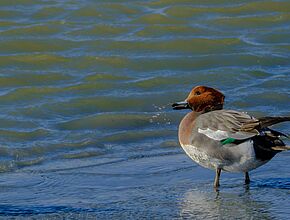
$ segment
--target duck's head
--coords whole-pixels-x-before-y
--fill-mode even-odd
[[[223,108],[224,100],[225,96],[219,91],[213,88],[204,86],[195,86],[189,94],[185,101],[179,102],[172,104],[172,108],[175,110],[187,109],[191,109],[193,111],[202,113],[211,111],[215,110],[219,110]]]

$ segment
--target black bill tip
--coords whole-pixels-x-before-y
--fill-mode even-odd
[[[174,110],[179,110],[186,109],[190,109],[190,108],[189,104],[185,101],[181,101],[183,102],[177,102],[172,104],[173,111]]]

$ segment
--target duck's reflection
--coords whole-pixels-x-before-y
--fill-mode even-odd
[[[229,189],[213,190],[210,183],[209,185],[187,191],[184,195],[183,201],[181,202],[180,217],[183,219],[250,219],[272,219],[272,218],[269,212],[269,208],[270,204],[265,202],[259,201],[254,201],[251,195],[250,189],[248,185],[243,188],[239,187]]]

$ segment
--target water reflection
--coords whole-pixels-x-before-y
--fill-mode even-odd
[[[232,188],[225,188],[218,190],[212,189],[211,183],[203,186],[200,185],[198,188],[188,190],[184,195],[183,199],[181,203],[180,217],[183,219],[272,219],[271,213],[269,212],[269,208],[271,205],[271,203],[261,200],[256,199],[252,194],[250,187],[248,186],[240,187],[242,186],[236,186]]]

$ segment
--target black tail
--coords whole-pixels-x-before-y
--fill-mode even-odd
[[[281,116],[277,116],[279,117],[264,117],[260,118],[255,122],[250,124],[251,126],[255,126],[255,129],[263,131],[265,135],[263,136],[256,136],[257,141],[260,137],[262,141],[261,143],[262,143],[259,147],[259,148],[264,149],[271,149],[268,156],[272,156],[279,152],[284,151],[290,150],[290,147],[285,145],[281,139],[278,137],[283,136],[289,138],[288,136],[280,132],[271,129],[267,127],[282,122],[290,121],[290,117],[286,116],[285,117]],[[265,154],[265,152],[262,153]]]

